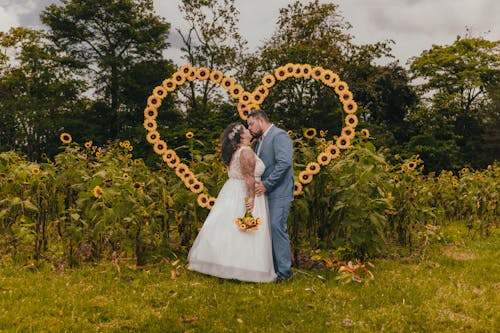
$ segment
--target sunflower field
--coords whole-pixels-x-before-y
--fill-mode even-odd
[[[189,131],[186,135],[186,146],[190,153],[190,157],[180,161],[191,174],[182,179],[184,174],[169,167],[170,160],[159,159],[157,165],[149,166],[134,156],[134,149],[129,141],[116,141],[99,148],[90,141],[80,145],[67,132],[61,135],[61,152],[52,159],[46,158],[37,164],[14,152],[0,152],[0,259],[14,262],[27,263],[42,260],[58,265],[74,266],[101,261],[133,260],[138,265],[157,262],[163,259],[185,255],[215,200],[215,196],[227,177],[227,171],[217,154],[198,155],[196,134]],[[436,174],[423,174],[424,164],[417,155],[407,159],[396,156],[389,160],[385,150],[376,151],[368,130],[341,134],[353,139],[341,143],[325,131],[309,128],[300,133],[288,132],[294,141],[296,178],[294,199],[289,220],[289,226],[295,266],[309,268],[332,260],[355,259],[363,260],[379,256],[402,255],[425,255],[426,246],[443,238],[439,229],[452,221],[459,221],[468,227],[471,237],[487,237],[498,224],[498,181],[500,169],[497,163],[484,170],[463,169],[457,174],[446,171]]]

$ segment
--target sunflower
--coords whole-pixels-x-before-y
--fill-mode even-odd
[[[195,68],[191,68],[187,74],[186,75],[186,79],[192,82],[192,81],[196,80],[197,76],[196,75],[197,73]]]
[[[195,181],[190,187],[190,189],[192,192],[197,194],[203,191],[204,187],[202,183],[198,181]]]
[[[195,175],[190,171],[188,171],[182,175],[183,181],[187,188],[188,188],[197,181]]]
[[[333,159],[337,158],[340,154],[340,149],[335,145],[332,144],[328,146],[325,151],[328,155],[330,155],[332,159]]]
[[[210,80],[214,83],[220,83],[223,77],[223,73],[219,70],[215,70],[210,73]]]
[[[284,66],[282,66],[275,69],[275,77],[280,81],[282,81],[286,79],[287,78],[287,74]]]
[[[244,103],[250,104],[254,102],[252,94],[246,91],[241,94],[240,101]]]
[[[159,140],[154,143],[154,149],[155,153],[160,154],[158,155],[163,155],[167,149],[167,145],[165,141],[161,140]]]
[[[254,94],[256,92],[260,92],[258,93],[262,94],[263,98],[265,98],[267,97],[269,93],[269,89],[264,85],[260,85],[254,90]]]
[[[302,193],[302,189],[303,187],[301,183],[297,181],[294,181],[294,193],[293,191],[294,196],[297,196],[301,194]]]
[[[147,105],[151,107],[158,108],[161,104],[161,100],[158,96],[152,95],[148,97],[147,101]]]
[[[190,139],[194,137],[194,133],[190,131],[185,134],[185,135],[187,139]]]
[[[320,165],[325,166],[329,164],[332,158],[330,154],[323,152],[318,155],[317,160]]]
[[[145,118],[154,120],[158,115],[158,112],[156,108],[147,106],[144,110],[144,116]]]
[[[148,132],[147,136],[147,140],[150,144],[154,144],[158,141],[160,140],[160,136],[158,132],[156,131],[150,131],[152,132]]]
[[[138,190],[144,187],[145,185],[145,183],[143,182],[134,182],[133,187],[134,185],[134,188]]]
[[[338,83],[340,80],[339,76],[335,73],[332,72],[330,76],[329,80],[326,81],[325,79],[324,84],[330,87],[335,88],[335,87]]]
[[[231,91],[235,85],[235,80],[231,77],[224,77],[221,82],[221,86],[227,91]]]
[[[361,133],[367,138],[371,137],[370,136],[370,133],[368,129],[365,128],[361,130]]]
[[[171,92],[175,90],[176,88],[176,84],[173,79],[169,78],[167,79],[166,79],[162,82],[162,86],[164,87],[167,92]]]
[[[343,108],[346,113],[350,114],[354,114],[357,110],[358,107],[356,102],[352,101],[344,103],[343,104]]]
[[[288,130],[287,132],[289,136],[292,136],[293,135],[293,131],[292,130]]]
[[[171,149],[167,149],[164,153],[162,159],[166,162],[175,158],[177,158],[177,155],[175,151]]]
[[[209,79],[210,73],[210,72],[207,68],[203,67],[202,67],[198,69],[196,73],[196,77],[200,80],[205,80]]]
[[[252,95],[253,102],[257,104],[261,104],[264,100],[265,99],[263,95],[259,92],[258,91],[254,91]]]
[[[142,165],[143,163],[142,159],[138,158],[140,159],[134,159],[133,164],[137,166]]]
[[[198,205],[203,208],[205,208],[208,202],[208,196],[204,193],[200,193],[198,196],[197,201]]]
[[[230,91],[231,97],[234,99],[239,99],[244,90],[242,86],[238,84],[235,84]]]
[[[237,105],[237,109],[240,114],[242,111],[242,110],[246,109],[247,105],[247,103],[240,101],[239,101]]]
[[[189,169],[187,165],[183,163],[179,163],[176,167],[175,170],[176,174],[180,179],[187,171],[188,173]]]
[[[122,178],[127,179],[129,179],[131,177],[127,174],[129,173],[123,173],[122,176]]]
[[[275,79],[274,75],[270,74],[266,74],[262,79],[262,82],[265,87],[270,88],[273,86],[274,86],[276,80]]]
[[[355,132],[354,128],[350,126],[345,126],[347,127],[342,128],[341,135],[346,137],[350,139],[354,138],[355,134]]]
[[[416,162],[410,161],[412,162],[408,162],[406,165],[406,167],[410,170],[414,170],[416,168],[417,164]]]
[[[312,68],[310,64],[305,64],[303,65],[302,66],[302,73],[303,77],[308,78],[310,77],[312,72]]]
[[[342,103],[348,103],[352,101],[353,99],[353,94],[349,91],[344,91],[340,97]]]
[[[321,67],[316,67],[312,70],[311,75],[311,77],[316,80],[320,80],[322,78],[324,71],[325,70]]]
[[[346,91],[348,91],[348,86],[346,82],[340,81],[339,82],[334,88],[337,95],[341,96],[342,93]]]
[[[68,133],[63,133],[60,135],[60,139],[63,144],[68,144],[72,142],[72,138],[70,134]]]
[[[180,67],[179,71],[185,74],[188,74],[192,68],[193,67],[189,64],[185,64]]]
[[[304,170],[299,173],[299,181],[303,184],[307,184],[311,182],[313,178],[313,174],[312,176],[309,171]]]
[[[291,63],[288,63],[285,65],[285,69],[287,77],[289,77],[293,76],[293,75],[295,71],[295,64]]]
[[[216,198],[212,197],[211,196],[208,200],[207,205],[206,203],[206,208],[211,209],[212,209],[215,204],[216,200]]]
[[[345,123],[347,126],[356,127],[358,124],[358,117],[356,115],[352,114],[348,114],[345,118]]]
[[[324,70],[320,78],[321,82],[326,85],[329,85],[333,76],[333,71],[329,70]]]
[[[307,164],[306,169],[309,173],[313,175],[319,173],[320,171],[320,165],[318,163],[314,162],[311,162]]]
[[[37,175],[40,173],[40,168],[37,167],[33,167],[31,170],[32,174]]]
[[[302,78],[303,76],[303,69],[302,65],[298,64],[294,65],[294,71],[292,75],[296,78]]]
[[[150,119],[146,119],[143,124],[144,128],[149,131],[155,131],[157,128],[157,124],[155,120]]]
[[[84,145],[84,146],[86,149],[90,149],[91,148],[93,143],[91,139],[90,141],[87,141]]]
[[[165,161],[165,158],[164,160],[170,168],[174,169],[178,168],[177,167],[180,163],[180,161],[176,155],[170,159]]]
[[[172,77],[174,82],[176,86],[180,86],[183,85],[186,81],[186,76],[184,73],[180,72],[175,72]]]
[[[103,193],[104,193],[103,189],[99,186],[95,186],[93,190],[93,193],[94,197],[98,198],[102,197]]]
[[[153,94],[161,99],[163,99],[167,94],[167,93],[166,89],[162,86],[158,86],[153,89]]]
[[[341,149],[347,149],[350,145],[350,138],[349,138],[345,136],[340,136],[336,141],[336,145]]]
[[[311,139],[313,139],[317,134],[317,132],[315,128],[309,128],[304,131],[304,137],[310,140]]]

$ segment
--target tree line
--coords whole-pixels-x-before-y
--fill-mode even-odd
[[[238,29],[238,13],[233,0],[181,0],[179,6],[188,29],[171,31],[171,24],[154,13],[153,0],[63,0],[45,8],[40,17],[47,29],[14,28],[0,35],[0,151],[15,150],[34,160],[49,159],[60,151],[59,133],[68,132],[79,142],[90,141],[102,145],[117,139],[130,140],[134,148],[133,154],[152,164],[158,162],[145,138],[143,111],[152,89],[178,69],[173,61],[164,57],[170,34],[177,34],[182,42],[183,60],[193,66],[219,70],[233,77],[248,91],[253,91],[264,75],[288,63],[299,63],[331,69],[347,82],[358,104],[359,128],[367,128],[376,146],[387,151],[389,155],[412,156],[418,154],[425,164],[425,171],[458,170],[464,167],[481,168],[499,159],[500,100],[499,77],[499,42],[473,36],[468,30],[450,45],[435,45],[409,60],[406,66],[394,61],[381,65],[381,59],[393,58],[390,40],[364,45],[355,44],[349,30],[351,26],[334,3],[322,4],[315,0],[306,4],[297,1],[281,9],[272,36],[251,53]],[[222,129],[228,122],[238,120],[236,106],[221,88],[208,81],[189,82],[164,99],[158,119],[159,131],[164,139],[181,154],[187,151],[184,134],[189,131],[211,151]],[[331,136],[339,133],[342,125],[342,107],[332,90],[312,80],[296,79],[278,82],[262,105],[273,122],[293,131],[314,128],[325,131]]]

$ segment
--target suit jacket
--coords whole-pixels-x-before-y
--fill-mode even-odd
[[[292,200],[293,198],[294,183],[293,160],[293,150],[292,141],[287,132],[273,125],[260,143],[261,147],[259,152],[259,156],[264,163],[266,168],[261,177],[262,182],[266,189],[269,200],[277,199]]]

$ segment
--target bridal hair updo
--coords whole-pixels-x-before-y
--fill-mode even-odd
[[[221,136],[221,154],[223,161],[226,166],[229,166],[232,156],[237,147],[241,140],[241,133],[244,127],[241,123],[237,122],[232,122],[234,123],[229,124],[223,132]]]

